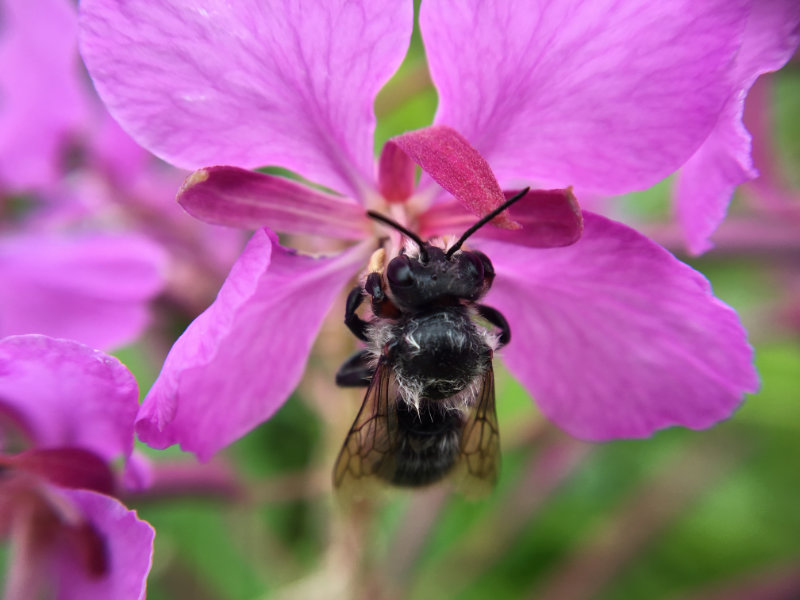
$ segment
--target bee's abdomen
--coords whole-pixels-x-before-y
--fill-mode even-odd
[[[443,399],[454,395],[467,387],[476,377],[485,371],[491,361],[492,351],[463,307],[443,307],[438,310],[427,313],[410,316],[398,322],[394,328],[389,359],[399,378],[419,390],[420,396],[432,400]]]
[[[459,437],[463,424],[463,414],[457,410],[448,410],[438,403],[422,402],[419,409],[402,404],[397,406],[397,425],[398,445],[391,472],[386,474],[386,480],[395,485],[415,487],[427,485],[440,480],[452,470],[459,456]]]

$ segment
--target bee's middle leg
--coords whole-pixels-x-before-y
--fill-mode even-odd
[[[336,373],[336,384],[341,387],[363,387],[368,386],[374,374],[375,370],[374,362],[370,353],[367,349],[363,349],[356,352],[345,361]]]
[[[505,317],[496,309],[486,305],[477,305],[479,315],[485,319],[500,330],[498,342],[499,343],[498,348],[505,346],[510,340],[511,336],[510,327]]]

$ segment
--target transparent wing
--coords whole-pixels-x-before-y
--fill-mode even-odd
[[[483,377],[481,388],[476,403],[465,424],[460,443],[460,457],[454,479],[456,486],[466,497],[483,497],[493,490],[498,478],[500,462],[499,430],[495,402],[494,375],[491,365]]]
[[[345,440],[334,467],[333,478],[334,487],[351,492],[377,476],[385,480],[394,470],[395,452],[397,444],[395,403],[397,398],[397,387],[391,370],[382,359],[378,364],[374,375],[368,388],[361,408]]]

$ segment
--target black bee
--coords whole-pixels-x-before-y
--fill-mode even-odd
[[[446,252],[378,213],[369,212],[369,216],[400,231],[417,246],[410,251],[402,251],[386,265],[382,248],[373,255],[365,282],[351,290],[346,303],[345,323],[355,336],[367,343],[367,348],[354,354],[339,370],[335,379],[340,386],[368,386],[363,404],[340,451],[333,474],[334,486],[340,488],[370,477],[396,486],[421,487],[438,481],[459,471],[461,488],[468,493],[480,493],[493,486],[497,478],[500,456],[492,364],[493,352],[510,341],[510,326],[499,311],[477,302],[491,287],[495,274],[491,261],[483,252],[460,250],[465,239],[527,193],[527,188],[472,225]],[[370,298],[374,318],[366,322],[355,313],[366,297]],[[474,322],[478,316],[498,329],[494,333]]]

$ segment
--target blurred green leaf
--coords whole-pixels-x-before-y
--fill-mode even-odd
[[[800,72],[795,63],[777,74],[775,78],[774,111],[774,124],[773,129],[778,149],[778,159],[784,167],[783,172],[795,188],[800,188],[800,143]]]
[[[252,519],[252,516],[223,509],[219,503],[185,499],[178,502],[149,503],[139,508],[139,516],[152,524],[156,530],[154,566],[148,587],[148,600],[212,599],[241,600],[254,597],[263,590],[267,565],[256,564],[243,550],[241,537],[232,536],[238,530],[231,525],[236,518]]]

